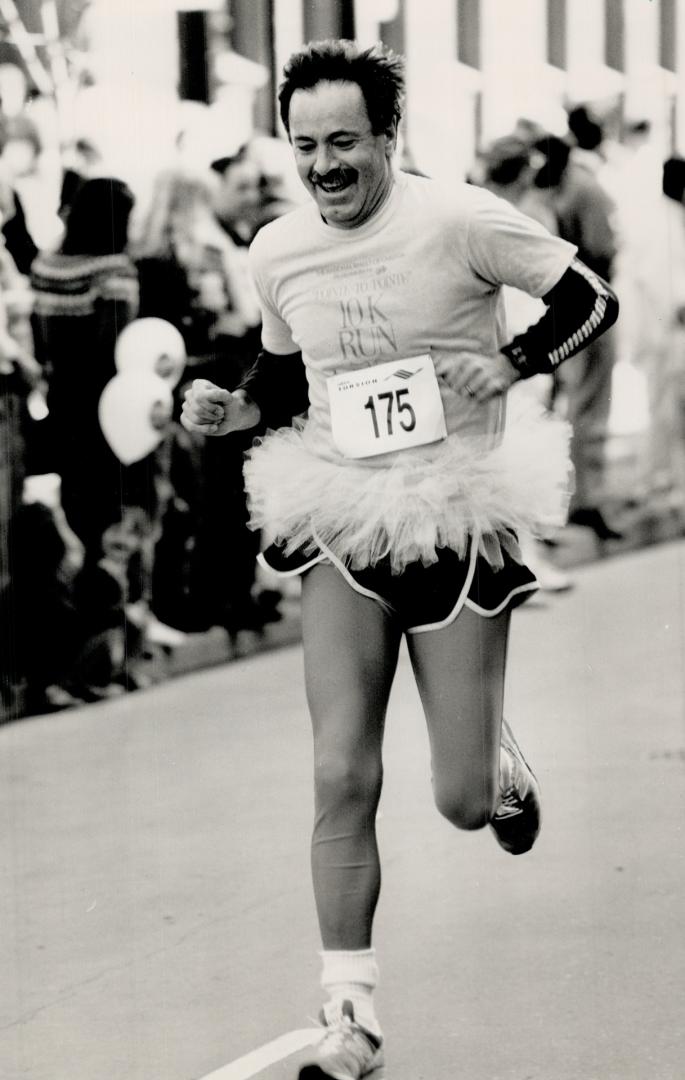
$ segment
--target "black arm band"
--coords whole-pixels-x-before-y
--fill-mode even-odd
[[[276,428],[290,425],[294,417],[308,410],[309,404],[308,386],[304,364],[300,352],[282,355],[261,350],[254,364],[241,381],[238,388],[244,390],[260,409],[261,415],[260,427]]]
[[[548,309],[538,322],[501,349],[518,372],[522,379],[541,373],[551,373],[564,361],[580,351],[606,331],[616,321],[618,314],[618,300],[608,284],[579,260],[575,259],[556,285],[542,298]]]

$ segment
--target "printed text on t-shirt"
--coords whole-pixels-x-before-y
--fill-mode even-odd
[[[380,305],[382,296],[360,298],[354,297],[339,301],[340,319],[338,334],[340,352],[344,360],[368,360],[397,353],[397,343],[394,328],[389,318]]]

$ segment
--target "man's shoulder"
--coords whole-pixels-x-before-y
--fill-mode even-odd
[[[486,189],[464,181],[448,182],[444,179],[436,179],[410,175],[405,178],[407,188],[416,202],[421,203],[436,215],[461,221],[479,213],[501,205],[502,200]]]
[[[282,250],[292,250],[293,244],[307,235],[307,230],[311,227],[314,205],[303,204],[274,219],[261,227],[250,244],[250,261],[256,264],[265,258],[271,258]]]
[[[413,213],[416,218],[421,220],[426,228],[435,229],[449,235],[452,240],[467,234],[472,222],[479,218],[486,219],[489,211],[497,208],[502,201],[496,198],[491,192],[463,181],[449,182],[445,180],[420,177],[411,175],[406,177],[407,200],[405,204],[413,206]]]

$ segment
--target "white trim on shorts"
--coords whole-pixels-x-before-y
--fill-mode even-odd
[[[421,625],[407,629],[406,634],[414,634],[443,629],[453,623],[467,601],[467,595],[472,584],[475,573],[480,535],[478,531],[471,536],[471,547],[469,561],[469,566],[463,587],[453,608],[446,618],[434,623]]]
[[[325,560],[328,556],[322,551],[307,562],[290,570],[286,570],[276,569],[270,565],[261,552],[257,555],[257,561],[264,569],[281,577],[287,577],[298,576],[302,574],[311,567]]]
[[[492,618],[502,613],[509,605],[513,597],[520,594],[537,591],[539,586],[536,580],[513,588],[495,609],[486,609],[467,597],[473,582],[477,564],[480,532],[476,531],[472,536],[469,557],[469,565],[462,589],[453,608],[445,618],[437,622],[417,625],[406,629],[405,634],[417,634],[444,629],[451,625],[465,606],[484,618]],[[319,537],[313,528],[312,537],[320,549],[319,553],[303,564],[291,570],[275,570],[260,553],[257,558],[260,565],[282,577],[299,576],[315,565],[325,563],[333,566],[354,591],[378,603],[388,615],[396,614],[396,609],[381,595],[361,585],[341,560]]]
[[[395,614],[395,609],[381,595],[360,585],[354,578],[348,569],[344,564],[320,539],[314,530],[312,530],[313,538],[320,547],[324,558],[328,559],[333,566],[338,570],[349,585],[357,592],[379,603],[388,614]]]
[[[497,608],[489,610],[484,608],[467,598],[464,605],[479,615],[486,618],[491,618],[501,613],[507,607],[511,600],[515,595],[527,592],[534,592],[540,589],[539,583],[535,581],[517,587],[511,590]]]

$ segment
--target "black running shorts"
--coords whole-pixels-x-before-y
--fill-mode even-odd
[[[279,575],[292,576],[304,573],[318,563],[326,562],[335,566],[352,588],[380,603],[388,612],[399,620],[405,633],[417,633],[444,628],[454,621],[464,606],[485,617],[492,617],[525,601],[538,587],[535,577],[529,568],[503,551],[504,566],[497,570],[480,554],[472,540],[468,554],[462,559],[452,550],[440,548],[438,561],[427,566],[419,562],[410,564],[401,574],[392,574],[388,558],[361,570],[352,570],[322,544],[312,555],[299,550],[287,556],[282,547],[275,544],[266,548],[259,557],[263,565]]]

